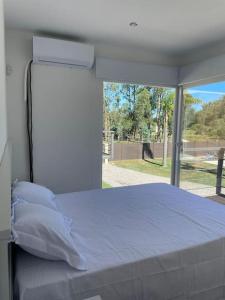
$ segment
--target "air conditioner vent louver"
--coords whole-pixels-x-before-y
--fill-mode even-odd
[[[38,37],[34,36],[33,39],[33,62],[43,64],[53,64],[64,65],[70,67],[75,67],[82,68],[91,69],[94,63],[94,46],[80,43],[62,40],[49,38]]]

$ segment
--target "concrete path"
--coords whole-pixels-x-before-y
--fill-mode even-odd
[[[124,168],[118,167],[109,163],[107,164],[103,164],[103,181],[109,184],[113,187],[127,186],[132,185],[150,183],[170,183],[170,179],[162,176],[151,175],[144,173]],[[205,197],[215,195],[215,187],[209,187],[203,184],[194,183],[190,182],[184,182],[184,180],[181,184],[181,188],[189,191],[197,195],[203,196]]]

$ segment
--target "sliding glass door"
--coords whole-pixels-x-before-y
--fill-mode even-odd
[[[104,82],[103,131],[103,187],[112,187],[145,183],[161,182],[170,183],[171,176],[171,183],[195,194],[207,197],[225,193],[224,166],[223,162],[225,145],[225,82],[216,83],[189,88],[184,90],[181,86],[177,88],[177,93],[172,88],[158,88],[144,85],[120,83]]]
[[[180,153],[180,177],[180,187],[195,194],[208,197],[217,194],[224,193],[225,180],[224,176],[223,155],[225,144],[225,82],[220,82],[191,88],[184,90],[183,99],[182,131]]]
[[[170,183],[171,171],[172,143],[173,133],[173,115],[175,99],[175,88],[155,87],[148,85],[108,82],[104,82],[103,89],[103,129],[102,174],[103,188],[124,186],[140,184],[161,182]]]

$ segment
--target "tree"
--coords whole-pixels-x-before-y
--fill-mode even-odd
[[[152,91],[152,98],[153,104],[155,108],[155,112],[156,128],[156,140],[157,142],[161,142],[162,136],[163,121],[162,116],[162,100],[164,96],[165,90],[165,88],[153,88]]]
[[[150,137],[152,119],[151,114],[151,104],[149,100],[149,92],[147,89],[143,88],[138,94],[137,96],[137,100],[135,106],[135,116],[136,128],[138,128],[138,132],[141,140],[146,139]]]
[[[115,137],[119,140],[124,139],[152,141],[163,142],[163,165],[166,166],[167,164],[168,137],[172,135],[173,128],[172,124],[175,94],[172,89],[155,87],[133,84],[111,83],[104,83],[104,104],[103,108],[104,116],[104,130],[113,130],[115,133]],[[194,129],[200,131],[204,128],[206,131],[206,126],[204,127],[203,115],[197,114],[192,105],[201,103],[200,100],[185,92],[184,97],[184,107],[186,119],[185,123],[188,128],[194,128],[197,122],[197,118],[201,119],[200,125]],[[222,130],[218,128],[218,134],[222,134]]]
[[[213,101],[203,105],[201,110],[195,112],[194,118],[194,122],[189,127],[194,133],[198,135],[207,136],[211,138],[225,139],[225,129],[224,131],[225,125],[225,97]]]
[[[135,140],[137,133],[138,130],[137,125],[137,116],[135,110],[136,103],[137,97],[137,93],[139,86],[140,85],[130,84],[122,84],[121,87],[121,92],[123,99],[126,104],[124,106],[124,110],[126,115],[126,119],[130,120],[131,122],[130,135],[131,133],[133,137]]]
[[[170,119],[172,119],[174,107],[174,102],[175,96],[174,92],[168,91],[167,91],[164,96],[162,100],[163,119],[163,166],[166,167],[167,165],[168,144],[168,124]]]
[[[111,130],[115,131],[115,134],[119,140],[122,135],[123,130],[122,123],[124,117],[122,113],[122,98],[120,89],[120,85],[116,83],[104,83],[104,96],[103,100],[104,100],[103,106],[104,122],[103,127],[104,125],[104,130],[108,130],[107,131]]]

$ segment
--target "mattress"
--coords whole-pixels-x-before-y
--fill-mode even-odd
[[[57,195],[56,199],[59,209],[66,215],[73,219],[72,233],[81,237],[77,243],[78,250],[87,258],[88,271],[76,271],[63,262],[53,262],[35,257],[21,250],[17,252],[15,283],[17,297],[21,300],[79,300],[98,295],[104,300],[146,300],[171,299],[182,300],[186,299],[201,300],[223,299],[225,282],[225,206],[189,193],[170,185],[159,183],[103,190],[96,190]]]

